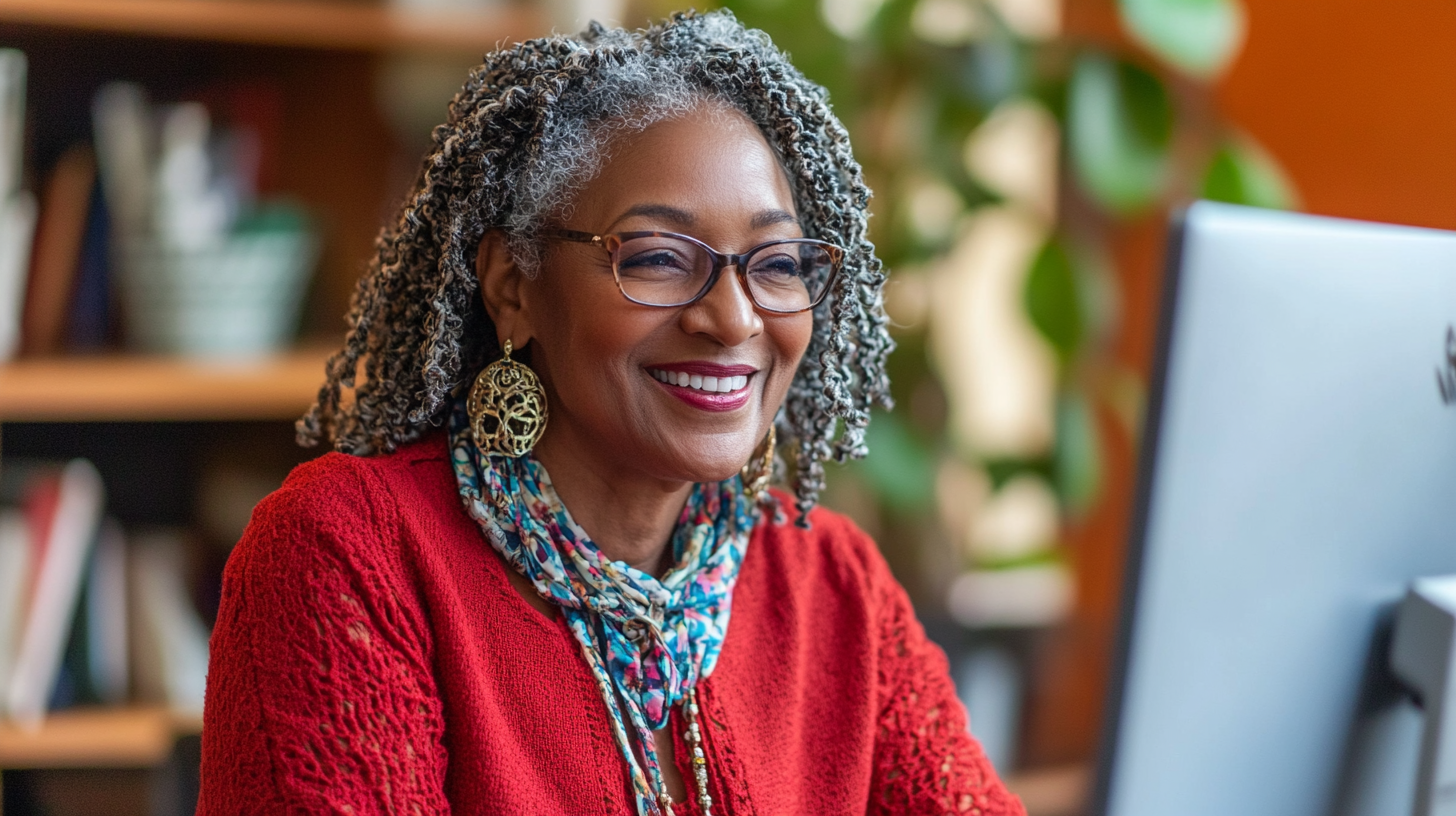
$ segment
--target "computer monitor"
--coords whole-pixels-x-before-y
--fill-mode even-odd
[[[1456,233],[1349,221],[1199,202],[1183,213],[1170,254],[1159,353],[1150,389],[1116,667],[1092,813],[1107,816],[1401,816],[1412,812],[1424,714],[1390,674],[1390,620],[1414,578],[1456,573]]]

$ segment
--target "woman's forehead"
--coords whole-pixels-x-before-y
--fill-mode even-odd
[[[757,127],[742,113],[701,107],[614,139],[597,174],[584,186],[573,207],[577,223],[596,229],[610,229],[618,222],[635,219],[660,221],[664,226],[689,228],[701,221],[730,219],[756,230],[787,222],[797,224],[792,190],[777,157]]]

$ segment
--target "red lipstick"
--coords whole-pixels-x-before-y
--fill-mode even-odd
[[[731,411],[741,407],[747,403],[752,391],[746,387],[736,392],[725,393],[710,393],[686,387],[671,385],[653,380],[662,388],[684,402],[698,409],[717,412]]]

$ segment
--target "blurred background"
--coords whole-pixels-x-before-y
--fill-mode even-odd
[[[1195,198],[1456,229],[1456,7],[1423,0],[730,0],[739,18],[768,32],[806,74],[828,87],[874,188],[872,236],[891,272],[886,298],[899,347],[891,362],[897,408],[872,422],[869,459],[832,470],[826,503],[853,516],[880,544],[933,637],[945,647],[974,731],[1034,816],[1080,813],[1096,751],[1118,605],[1145,382],[1153,350],[1168,216]],[[201,691],[221,569],[254,504],[311,452],[293,447],[291,421],[308,406],[376,231],[408,188],[432,128],[469,68],[493,44],[604,21],[636,26],[675,9],[661,0],[393,0],[0,0],[0,692],[0,784],[5,814],[190,813],[195,794]],[[61,541],[62,512],[89,514],[102,531],[95,541]]]

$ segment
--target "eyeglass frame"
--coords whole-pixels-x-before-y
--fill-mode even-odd
[[[611,261],[613,276],[620,293],[630,302],[649,307],[678,308],[698,302],[716,285],[724,268],[733,265],[745,293],[756,308],[773,314],[784,315],[798,314],[813,310],[823,303],[842,269],[845,250],[837,245],[816,239],[802,238],[779,239],[763,242],[739,254],[719,252],[704,242],[691,236],[665,231],[634,231],[598,234],[560,228],[545,228],[538,233],[543,237],[594,245],[606,251]],[[618,240],[618,247],[628,239],[662,237],[684,240],[703,249],[712,261],[713,267],[703,287],[690,299],[674,304],[646,303],[630,296],[622,285],[615,250],[606,244],[609,239]],[[759,303],[748,283],[746,267],[748,258],[766,247],[783,243],[815,245],[824,248],[830,255],[831,269],[822,289],[806,307],[792,310],[775,309]]]

